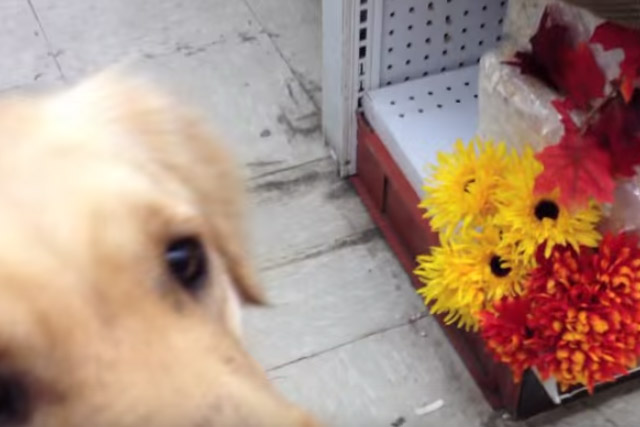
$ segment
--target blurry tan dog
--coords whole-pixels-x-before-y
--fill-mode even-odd
[[[246,258],[242,228],[242,185],[229,158],[196,116],[149,87],[106,73],[61,93],[39,98],[5,100],[0,105],[0,426],[154,427],[257,426],[315,426],[310,417],[281,398],[266,380],[266,376],[239,344],[239,299],[258,304],[264,299]]]

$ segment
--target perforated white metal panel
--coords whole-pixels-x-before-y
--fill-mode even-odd
[[[476,64],[483,53],[494,46],[501,40],[502,26],[507,4],[506,0],[384,0],[381,30],[382,35],[379,61],[380,85],[387,85],[462,67]]]
[[[507,0],[323,0],[323,53],[324,59],[323,88],[323,131],[338,161],[341,175],[346,176],[356,171],[356,114],[363,106],[363,97],[371,90],[429,76],[437,77],[444,72],[475,66],[483,53],[497,44],[501,38],[503,21],[507,4]],[[476,121],[476,109],[470,109],[468,117],[457,116],[462,122]],[[431,122],[436,130],[439,123]],[[467,113],[462,107],[460,113]]]
[[[457,139],[469,140],[475,135],[477,124],[477,98],[478,66],[471,66],[460,69],[393,85],[368,92],[364,98],[364,111],[368,120],[391,153],[394,159],[409,180],[417,194],[422,194],[422,183],[427,165],[435,163],[438,151],[449,151]]]

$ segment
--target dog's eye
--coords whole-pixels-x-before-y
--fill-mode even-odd
[[[197,292],[205,283],[205,277],[207,273],[207,261],[205,252],[201,243],[197,238],[191,237],[186,237],[172,241],[168,246],[165,253],[165,259],[169,270],[172,276],[187,290],[191,292]]]
[[[29,393],[26,384],[18,376],[8,375],[0,375],[0,425],[13,425],[27,422],[29,417],[30,411]]]

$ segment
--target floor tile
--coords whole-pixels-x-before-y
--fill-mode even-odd
[[[416,325],[406,325],[376,334],[344,346],[330,353],[321,355],[269,372],[271,379],[289,398],[308,407],[330,426],[444,426],[459,427],[482,426],[483,420],[489,419],[491,412],[472,380],[436,325],[432,318],[420,320]],[[415,411],[440,400],[444,403],[441,408],[424,415],[417,415]]]
[[[333,158],[326,159],[252,180],[249,184],[250,215],[252,219],[251,236],[253,240],[252,247],[260,268],[272,268],[326,252],[372,233],[374,226],[349,181],[338,178]]]
[[[211,44],[233,39],[251,38],[260,29],[246,5],[241,1],[215,0],[95,0],[31,0],[54,48],[65,75],[72,80],[127,58],[147,54],[152,55],[177,51],[186,53],[196,51]]]
[[[42,85],[46,87],[48,83],[60,80],[60,75],[53,59],[49,54],[46,40],[26,0],[1,0],[0,5],[0,70],[0,92],[11,90],[27,85],[32,86]]]
[[[147,76],[174,93],[177,97],[200,110],[248,170],[248,175],[259,175],[313,160],[324,158],[328,155],[322,141],[319,112],[294,77],[265,34],[259,34],[249,40],[234,40],[213,44],[197,52],[182,52],[143,58],[132,63],[130,69],[134,72]]]
[[[322,0],[246,0],[248,4],[268,33],[289,65],[316,102],[321,106],[322,58],[322,26],[321,22],[322,10]]]
[[[423,304],[413,290],[407,286],[407,277],[379,235],[369,233],[348,245],[334,249],[330,252],[264,272],[262,277],[271,306],[264,308],[249,308],[245,314],[246,340],[251,351],[263,365],[268,368],[289,363],[358,339],[375,332],[406,323],[408,319],[424,310]]]

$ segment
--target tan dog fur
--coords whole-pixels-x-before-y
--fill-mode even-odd
[[[250,303],[264,300],[247,260],[242,229],[242,186],[233,163],[197,117],[148,86],[105,73],[62,93],[37,98],[11,99],[0,103],[0,364],[0,396],[4,381],[18,381],[28,393],[21,420],[5,420],[0,411],[0,425],[94,427],[177,426],[311,426],[315,421],[277,395],[261,370],[242,348],[237,337],[236,293]],[[172,280],[163,261],[163,252],[172,238],[197,235],[206,247],[211,272],[205,290],[192,296]]]

